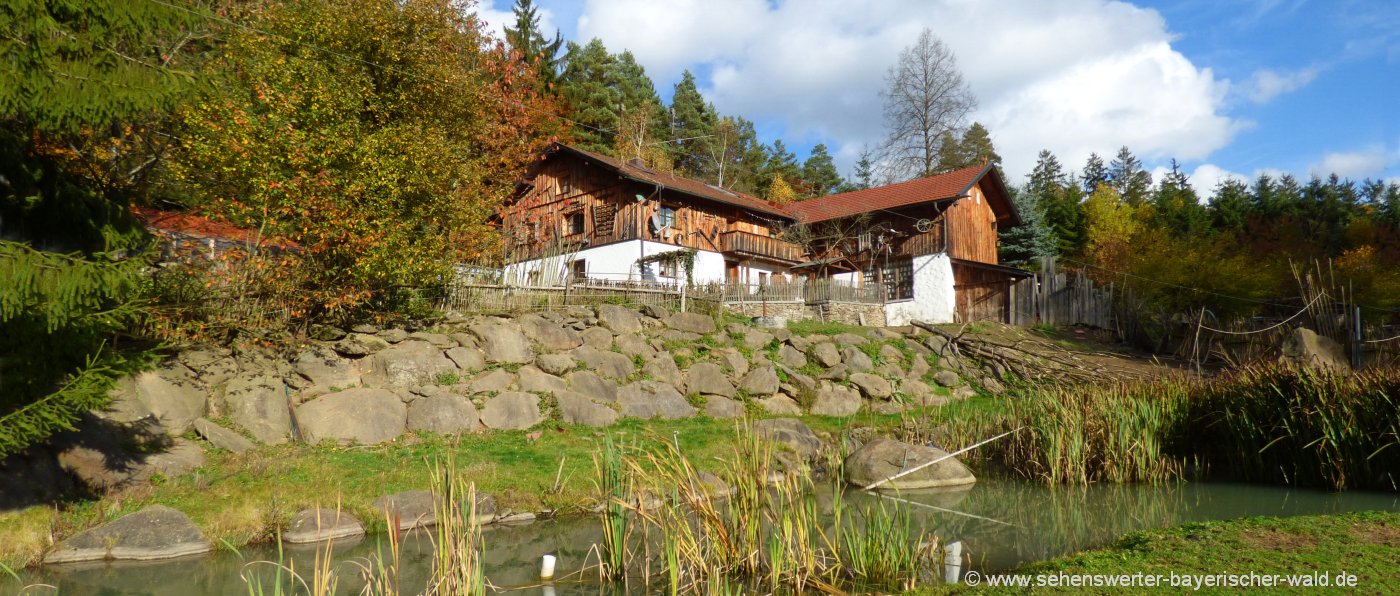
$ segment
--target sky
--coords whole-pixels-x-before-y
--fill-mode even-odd
[[[864,147],[878,145],[885,133],[880,94],[888,69],[926,26],[954,51],[965,80],[979,103],[970,118],[987,127],[1012,183],[1024,182],[1042,148],[1051,150],[1069,170],[1080,170],[1092,151],[1108,160],[1125,145],[1159,178],[1174,157],[1203,197],[1228,175],[1249,180],[1263,173],[1400,180],[1400,0],[1197,0],[1120,2],[1101,0],[883,0],[864,3],[836,0],[537,0],[544,27],[580,44],[597,36],[613,53],[631,49],[667,101],[685,69],[695,74],[703,94],[720,112],[753,119],[764,143],[780,137],[801,160],[816,143],[826,143],[846,176]],[[479,13],[493,31],[513,21],[510,0],[480,0]]]

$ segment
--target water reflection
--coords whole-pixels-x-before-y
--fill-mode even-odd
[[[1400,511],[1400,495],[1356,492],[1336,493],[1234,484],[1179,484],[1154,487],[1099,485],[1083,488],[1054,488],[1018,481],[988,479],[962,490],[901,492],[894,497],[911,501],[911,519],[936,533],[947,549],[942,576],[956,578],[969,570],[998,571],[1109,543],[1126,532],[1198,521],[1256,515],[1281,516],[1366,510]],[[271,565],[248,566],[246,561],[277,561],[279,556],[276,547],[252,547],[239,554],[226,552],[165,562],[112,564],[92,563],[50,567],[24,574],[25,584],[45,583],[57,586],[60,594],[80,596],[137,595],[165,596],[247,594],[243,575],[255,573],[270,585]],[[609,591],[577,573],[587,564],[591,546],[599,540],[598,522],[590,516],[516,526],[492,526],[484,531],[486,576],[494,585],[518,589],[519,594],[596,594]],[[336,545],[341,593],[357,593],[362,586],[354,571],[389,546],[383,539],[374,538]],[[424,586],[431,563],[431,543],[426,536],[409,534],[402,547],[401,586]],[[284,549],[282,559],[302,573],[313,569],[316,553],[314,546]],[[557,581],[544,586],[539,580],[540,562],[547,553],[556,556]],[[844,498],[857,509],[878,504],[884,497],[847,490]],[[0,580],[0,593],[15,593],[14,579]],[[819,494],[819,501],[829,508],[834,494]],[[38,589],[33,594],[50,594],[53,590]]]

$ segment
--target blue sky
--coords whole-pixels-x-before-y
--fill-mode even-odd
[[[548,25],[573,41],[599,37],[614,53],[629,48],[651,75],[664,99],[684,69],[696,73],[703,91],[720,112],[754,119],[765,143],[780,137],[802,158],[814,143],[827,143],[846,174],[863,146],[878,144],[884,132],[878,93],[886,70],[926,25],[956,53],[966,81],[980,101],[973,118],[988,126],[1012,180],[1021,180],[1042,148],[1051,149],[1069,168],[1080,169],[1090,151],[1109,157],[1125,144],[1158,173],[1175,156],[1205,195],[1222,176],[1254,177],[1263,172],[1307,176],[1335,171],[1348,178],[1400,178],[1400,2],[1390,0],[1206,0],[1115,2],[1100,0],[889,0],[862,4],[839,0],[537,0]],[[494,30],[509,19],[510,0],[483,0],[481,11]]]

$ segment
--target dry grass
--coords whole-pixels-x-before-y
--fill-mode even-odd
[[[51,533],[59,515],[51,508],[44,506],[36,506],[21,510],[0,513],[0,528],[5,528],[4,539],[0,541],[0,564],[13,569],[20,569],[33,562],[34,558],[51,544]]]

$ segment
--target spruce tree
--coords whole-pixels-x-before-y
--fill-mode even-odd
[[[569,117],[581,124],[571,130],[577,144],[587,150],[609,154],[614,150],[614,138],[619,126],[619,115],[622,102],[620,90],[613,83],[615,60],[599,38],[595,38],[583,46],[570,42],[565,55],[564,67],[560,76],[560,93],[569,109]]]
[[[547,88],[555,82],[558,77],[560,60],[559,51],[564,42],[557,29],[552,40],[546,38],[539,28],[539,16],[532,0],[517,0],[512,10],[516,19],[514,27],[506,27],[504,31],[506,41],[512,49],[520,55],[522,61],[533,66],[537,73],[539,82]]]
[[[785,186],[794,190],[799,196],[806,190],[797,186],[805,186],[801,179],[801,169],[794,154],[789,151],[781,139],[775,139],[773,143],[767,152],[768,158],[762,169],[761,174],[764,188],[770,188],[776,179],[782,178]]]
[[[1107,167],[1100,156],[1096,153],[1091,153],[1080,176],[1082,187],[1085,194],[1093,193],[1097,189],[1099,185],[1109,182],[1109,175]]]
[[[707,156],[711,150],[710,145],[714,142],[712,136],[718,119],[713,107],[706,103],[698,88],[693,74],[686,70],[674,89],[670,115],[671,119],[670,139],[676,167],[683,175],[700,178],[705,175]]]
[[[819,143],[813,147],[809,156],[802,165],[801,175],[804,183],[807,188],[807,197],[813,197],[826,195],[836,191],[841,184],[842,180],[835,166],[834,162],[825,145]]]
[[[1143,168],[1142,164],[1127,147],[1123,146],[1108,166],[1108,181],[1118,193],[1124,202],[1133,207],[1141,205],[1148,200],[1152,189],[1152,179],[1150,174]]]
[[[1210,223],[1210,215],[1200,201],[1186,174],[1182,172],[1178,163],[1174,158],[1171,162],[1171,169],[1160,181],[1152,195],[1153,212],[1158,226],[1169,230],[1178,235],[1194,235],[1206,232]]]
[[[998,229],[998,235],[1000,240],[999,258],[1002,262],[1025,267],[1040,257],[1053,256],[1056,251],[1054,239],[1041,214],[1041,206],[1036,195],[1027,189],[1011,189],[1013,202],[1022,221],[1020,226]]]
[[[111,3],[92,0],[59,3],[31,2],[7,3],[0,11],[6,65],[0,90],[0,239],[0,321],[0,458],[72,425],[86,411],[103,405],[113,378],[130,370],[140,353],[112,343],[114,335],[131,327],[140,318],[144,236],[126,209],[130,200],[144,189],[145,176],[160,155],[139,150],[157,136],[151,129],[188,91],[190,76],[173,66],[178,40],[191,23],[186,12],[154,3]]]

